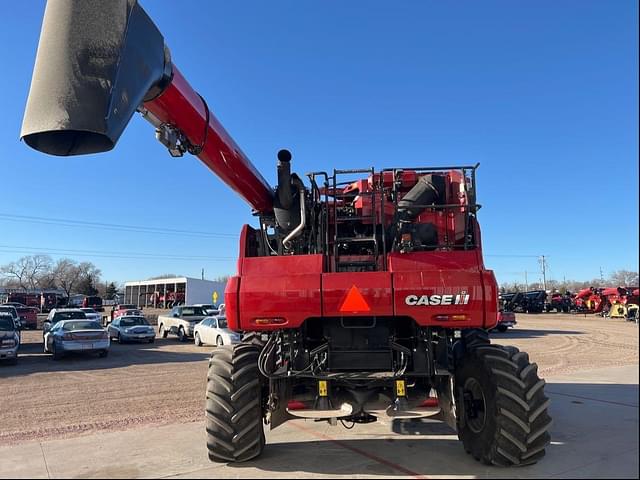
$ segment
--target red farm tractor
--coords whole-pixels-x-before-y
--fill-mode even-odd
[[[229,327],[244,334],[242,344],[217,348],[210,359],[206,397],[206,423],[209,458],[216,462],[242,462],[256,457],[265,449],[264,424],[272,428],[296,418],[363,423],[437,416],[456,429],[466,451],[483,463],[505,466],[533,464],[543,456],[549,440],[550,420],[544,386],[527,354],[515,348],[490,344],[487,331],[497,324],[497,285],[493,274],[483,263],[476,191],[476,166],[424,167],[318,171],[301,176],[291,172],[291,153],[282,149],[278,154],[276,189],[267,183],[212,113],[207,103],[188,83],[173,62],[160,32],[135,0],[49,0],[46,10],[21,136],[30,147],[52,155],[90,154],[112,149],[136,110],[155,127],[156,136],[175,157],[191,152],[252,206],[258,226],[245,225],[239,235],[238,273],[228,281],[224,297]]]

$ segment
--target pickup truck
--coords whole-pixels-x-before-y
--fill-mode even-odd
[[[195,326],[204,318],[209,316],[206,310],[199,306],[192,306],[185,305],[181,306],[175,306],[168,315],[160,315],[158,318],[158,334],[166,339],[169,333],[177,335],[180,341],[184,342],[193,337]]]
[[[498,323],[494,328],[500,332],[506,332],[509,327],[514,327],[517,323],[515,313],[508,311],[498,311]]]

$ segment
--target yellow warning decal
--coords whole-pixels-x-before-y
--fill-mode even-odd
[[[406,395],[405,382],[404,380],[396,380],[396,395],[399,397],[403,397]]]
[[[329,394],[328,393],[327,381],[322,380],[318,382],[318,388],[319,396],[321,397],[325,397]]]

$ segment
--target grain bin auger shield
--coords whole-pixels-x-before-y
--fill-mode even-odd
[[[189,152],[195,155],[260,214],[273,211],[273,190],[210,111],[203,98],[196,93],[172,62],[162,34],[136,0],[49,0],[46,7],[36,61],[20,137],[31,147],[45,153],[62,156],[98,153],[108,151],[114,147],[134,113],[139,110],[156,128],[156,135],[174,156]]]

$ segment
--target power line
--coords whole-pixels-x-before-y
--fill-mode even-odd
[[[43,247],[27,247],[8,245],[0,245],[0,252],[5,253],[22,253],[60,255],[68,255],[90,257],[133,259],[152,259],[175,260],[197,260],[220,261],[234,260],[237,257],[215,256],[200,256],[172,254],[161,254],[141,252],[126,252],[94,250],[88,250],[66,249]]]
[[[131,232],[136,233],[148,233],[187,236],[191,236],[221,238],[237,238],[238,234],[185,230],[148,226],[141,226],[95,222],[80,220],[53,218],[19,215],[0,213],[0,219],[8,221],[42,224],[81,228],[89,228]]]
[[[483,254],[484,257],[494,257],[515,258],[538,258],[541,256],[539,255],[515,254]]]

